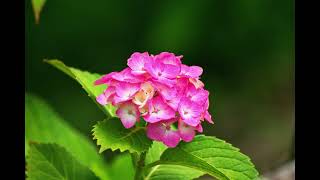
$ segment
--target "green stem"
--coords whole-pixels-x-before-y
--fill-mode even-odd
[[[141,180],[142,178],[143,169],[145,165],[145,162],[146,152],[142,152],[144,153],[141,153],[139,160],[136,165],[136,169],[135,178],[133,179],[137,180]]]

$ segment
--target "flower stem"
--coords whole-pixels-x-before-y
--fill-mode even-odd
[[[142,178],[143,169],[145,165],[145,162],[146,152],[142,152],[139,158],[139,160],[136,165],[136,169],[135,178],[133,179],[137,180],[141,180]]]

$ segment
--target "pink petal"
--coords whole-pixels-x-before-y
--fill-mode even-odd
[[[186,95],[190,100],[199,104],[204,104],[207,100],[209,96],[209,92],[208,91],[203,89],[204,88],[200,88],[196,89],[193,85],[189,85],[186,91]]]
[[[165,64],[169,64],[177,66],[180,66],[181,64],[181,60],[182,56],[175,56],[175,54],[167,52],[163,52],[159,54],[154,57],[154,58],[156,62],[160,62]]]
[[[178,127],[180,136],[183,141],[188,142],[192,141],[195,135],[195,128],[191,126],[189,126],[186,124],[180,119],[178,122]]]
[[[131,56],[128,60],[127,64],[132,70],[132,74],[137,75],[143,74],[146,73],[146,72],[144,68],[145,63],[151,60],[151,58],[147,52],[142,53],[136,52],[131,55]]]
[[[182,78],[178,78],[177,81],[176,85],[175,86],[178,92],[178,94],[184,94],[186,89],[187,88],[189,83],[189,79],[184,77],[180,77]]]
[[[200,122],[201,115],[202,111],[202,107],[198,104],[185,97],[181,99],[178,109],[180,115],[184,121],[186,123],[189,125],[196,127]]]
[[[176,83],[176,78],[178,75],[180,71],[178,67],[172,65],[168,65],[157,62],[151,62],[153,63],[149,63],[145,64],[145,68],[147,71],[152,77],[154,79],[171,87]]]
[[[100,94],[100,95],[96,97],[96,101],[100,104],[102,105],[106,105],[107,103],[107,98],[106,98],[104,93]]]
[[[196,89],[200,88],[204,87],[204,83],[197,78],[189,78],[189,81],[196,87],[194,88],[198,88]]]
[[[204,115],[205,121],[206,119],[209,123],[214,124],[214,121],[213,123],[212,118],[209,112],[207,110]]]
[[[159,141],[162,141],[162,137],[164,136],[167,129],[169,129],[170,125],[177,121],[174,119],[171,119],[167,120],[161,121],[154,123],[148,123],[147,128],[147,136],[151,139]]]
[[[162,72],[162,76],[169,79],[173,79],[177,77],[180,73],[180,67],[169,64],[165,64]]]
[[[117,115],[120,119],[124,127],[128,129],[129,128],[133,127],[135,124],[139,119],[140,114],[137,106],[130,102],[125,102],[120,105],[116,112]]]
[[[109,86],[104,92],[104,94],[108,103],[112,101],[110,101],[111,96],[115,94],[115,87],[113,86]]]
[[[140,88],[140,84],[134,83],[136,84],[131,83],[121,82],[116,87],[115,89],[116,93],[115,101],[120,102],[122,102],[131,99]]]
[[[149,101],[148,104],[148,108],[149,108],[148,113],[144,118],[147,122],[154,123],[163,120],[170,119],[175,117],[175,112],[171,107],[167,105],[161,97],[162,96],[157,96]]]
[[[173,148],[177,146],[180,140],[180,137],[178,132],[176,131],[166,131],[166,132],[162,139],[162,142],[169,147]]]
[[[161,141],[163,136],[164,136],[166,129],[166,127],[161,123],[148,123],[147,127],[147,131],[146,131],[148,138],[153,139],[151,140]]]
[[[154,81],[152,83],[155,88],[164,99],[168,100],[172,99],[177,96],[177,92],[175,87],[170,87],[162,83],[161,83]]]
[[[102,93],[104,94],[99,95],[96,99],[99,104],[104,105],[105,105],[111,102],[112,97],[115,93],[115,87],[111,86],[110,86]]]
[[[202,74],[203,70],[201,67],[197,66],[189,66],[182,64],[181,67],[181,71],[180,75],[183,76],[191,78],[197,78]]]
[[[175,119],[172,119],[168,120],[162,121],[155,123],[148,123],[147,128],[147,136],[151,139],[158,141],[162,141],[163,143],[169,147],[174,147],[178,144],[180,140],[180,136],[178,132],[171,129],[170,125],[176,121]]]
[[[114,79],[111,77],[117,73],[118,72],[112,72],[103,76],[99,79],[94,82],[94,85],[109,84],[112,79]]]
[[[145,79],[145,77],[143,76],[134,75],[130,72],[132,71],[129,67],[127,68],[126,68],[120,72],[118,73],[116,73],[112,75],[112,78],[118,81],[124,82],[135,83],[139,83],[144,81]]]
[[[169,100],[166,100],[166,102],[172,109],[176,111],[178,108],[180,101],[181,97],[182,96],[178,95],[177,96]]]
[[[203,129],[201,124],[197,124],[199,125],[195,127],[196,130],[201,133],[203,132]]]

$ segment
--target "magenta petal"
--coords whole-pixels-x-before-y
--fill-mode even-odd
[[[116,86],[115,90],[118,97],[119,102],[125,101],[130,99],[140,88],[140,84],[136,83],[135,84],[131,83],[121,82]]]
[[[189,80],[197,89],[200,88],[204,87],[204,83],[197,78],[189,78]]]
[[[180,136],[183,141],[188,142],[192,141],[195,135],[195,128],[191,126],[189,126],[186,124],[181,120],[179,120],[178,127],[179,132]]]
[[[106,105],[107,103],[107,99],[104,93],[102,93],[102,94],[96,97],[96,101],[100,104],[102,105]]]
[[[199,124],[200,124],[201,120],[200,122],[200,118],[196,118],[198,119],[184,119],[184,122],[189,125],[195,127]]]
[[[100,78],[94,82],[94,85],[109,84],[112,79],[114,79],[112,77],[115,73],[116,75],[116,72],[112,72],[110,73],[105,75]]]
[[[182,64],[181,67],[181,71],[180,75],[183,76],[191,78],[197,78],[202,74],[203,70],[201,67],[197,66],[190,66],[190,67],[186,65]]]
[[[201,124],[197,124],[199,125],[195,127],[196,130],[201,133],[203,132],[203,129]]]
[[[209,123],[213,124],[214,122],[213,123],[212,118],[209,112],[207,110],[204,115],[205,121],[206,119]]]
[[[156,62],[160,62],[165,64],[169,64],[177,66],[180,66],[181,64],[181,60],[182,56],[176,56],[174,55],[176,54],[167,52],[163,52],[159,54],[154,57],[154,58]]]
[[[176,78],[180,73],[180,67],[168,64],[165,64],[164,67],[162,74],[165,78],[172,79]]]
[[[209,96],[209,92],[208,91],[203,89],[204,88],[200,88],[196,89],[193,85],[190,84],[187,89],[186,91],[186,95],[190,100],[199,104],[203,104],[206,103],[207,100]]]
[[[147,131],[146,131],[148,138],[153,139],[151,140],[161,141],[163,136],[164,136],[166,129],[166,127],[161,123],[148,123],[147,127]]]
[[[169,100],[175,98],[177,95],[177,91],[175,87],[170,87],[164,84],[158,82],[154,82],[154,80],[152,83],[155,88],[164,99]]]
[[[165,103],[161,97],[162,96],[159,96],[155,97],[148,102],[148,113],[144,118],[147,122],[152,123],[158,122],[158,121],[170,119],[175,117],[175,111],[169,106]]]
[[[167,131],[166,131],[165,135],[163,137],[162,142],[169,147],[173,148],[177,146],[180,140],[180,137],[178,131],[174,131],[171,130]]]
[[[202,111],[203,107],[198,104],[185,97],[181,99],[178,109],[180,115],[186,124],[196,127],[194,126],[196,126],[200,123],[201,113],[202,115]]]
[[[144,81],[145,80],[144,76],[140,76],[132,74],[131,71],[132,71],[129,67],[127,68],[126,68],[120,72],[116,73],[113,76],[112,74],[112,78],[116,80],[121,82],[136,83],[140,83]]]
[[[139,120],[139,116],[140,114],[137,106],[130,102],[125,102],[120,105],[116,112],[117,115],[120,119],[124,127],[128,129],[129,128],[133,127],[138,120]]]
[[[132,70],[132,74],[137,75],[143,74],[146,73],[144,66],[146,62],[150,61],[151,58],[147,52],[143,53],[136,52],[131,55],[131,56],[128,60],[127,64]]]

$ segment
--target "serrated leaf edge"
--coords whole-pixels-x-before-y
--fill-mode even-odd
[[[94,125],[92,130],[93,140],[96,140],[97,142],[97,146],[100,146],[99,151],[100,154],[106,150],[110,149],[112,151],[120,150],[118,151],[123,152],[128,151],[130,153],[136,153],[140,155],[143,152],[144,152],[148,151],[150,147],[147,149],[143,151],[138,151],[127,147],[122,148],[116,147],[103,147],[103,143],[102,140],[99,140],[96,133],[96,129],[99,124],[104,123],[102,122],[107,120],[102,120],[104,121],[99,121],[98,123]],[[132,134],[144,129],[146,128],[139,127],[135,127],[130,134]],[[128,135],[125,136],[120,139],[122,139],[130,136]]]

